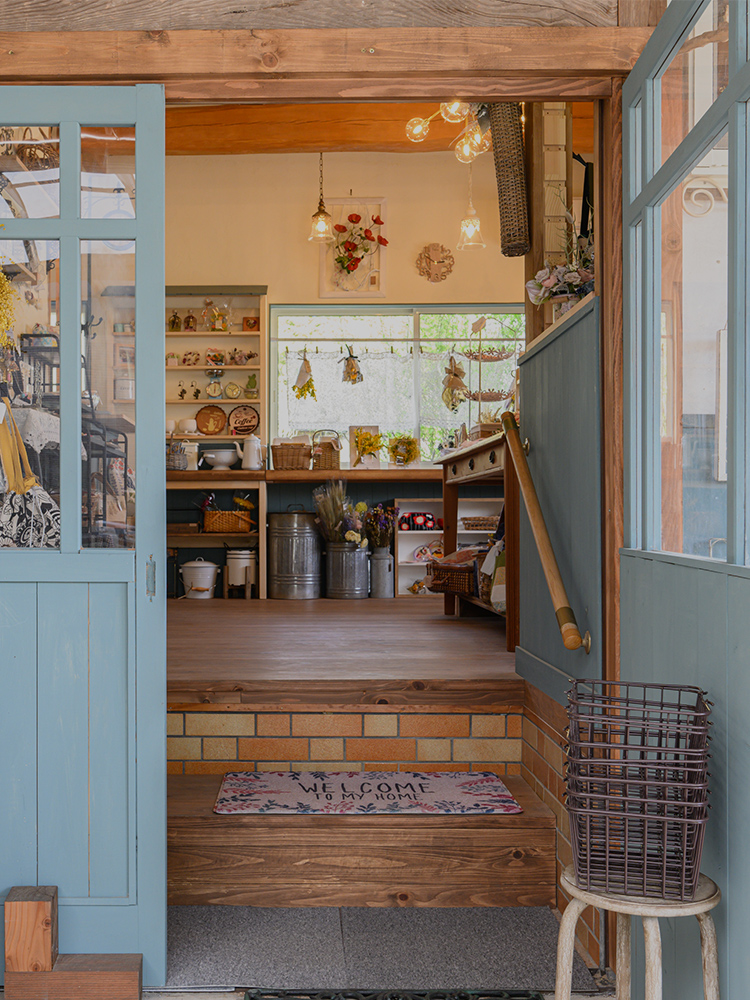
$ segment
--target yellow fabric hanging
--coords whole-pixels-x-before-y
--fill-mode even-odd
[[[9,406],[7,406],[5,419],[0,424],[0,456],[8,483],[6,491],[22,495],[26,494],[30,488],[39,484],[31,470],[26,450]]]

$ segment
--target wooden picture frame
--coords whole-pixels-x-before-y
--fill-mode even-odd
[[[258,316],[244,316],[242,319],[242,332],[255,332],[259,331],[260,321]]]
[[[320,248],[320,266],[319,297],[348,299],[385,298],[385,282],[386,248],[376,243],[375,252],[365,258],[357,270],[349,274],[342,272],[335,261],[335,244],[323,244]],[[364,228],[371,228],[373,217],[383,218],[383,226],[375,226],[373,233],[387,238],[387,228],[386,199],[382,197],[346,197],[326,199],[326,207],[331,215],[333,225],[348,225],[348,216],[355,213],[362,217]]]
[[[132,371],[135,365],[135,346],[131,344],[124,344],[114,343],[114,352],[113,363],[115,368],[121,369],[126,368]]]

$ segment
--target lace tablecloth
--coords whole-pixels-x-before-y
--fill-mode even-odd
[[[24,444],[38,454],[45,448],[52,447],[58,448],[60,437],[60,419],[58,415],[32,407],[13,407],[13,416]],[[82,458],[85,458],[85,450],[82,444],[81,449]]]

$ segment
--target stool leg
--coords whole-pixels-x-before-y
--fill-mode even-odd
[[[617,913],[616,948],[616,1000],[631,1000],[631,918],[629,914]]]
[[[702,959],[705,1000],[720,1000],[719,985],[718,956],[717,940],[715,926],[710,911],[696,915],[700,926]]]
[[[642,916],[644,934],[645,954],[645,1000],[662,1000],[662,953],[659,923],[658,918],[651,916]]]
[[[568,904],[563,914],[560,924],[558,942],[556,977],[555,1000],[570,1000],[571,995],[573,957],[576,925],[581,914],[585,908],[586,904],[575,897]]]

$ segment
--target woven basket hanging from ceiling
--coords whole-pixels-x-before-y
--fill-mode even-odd
[[[491,131],[498,193],[502,254],[509,257],[526,255],[531,249],[529,236],[523,138],[520,118],[521,112],[520,104],[515,101],[489,104]]]

